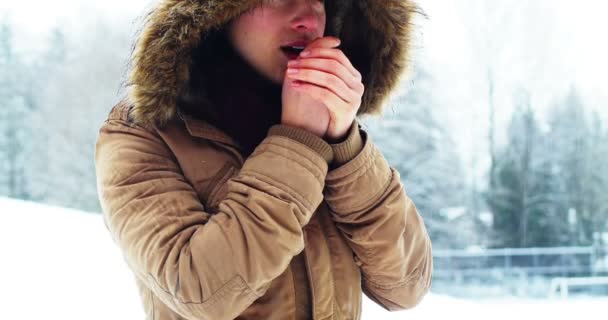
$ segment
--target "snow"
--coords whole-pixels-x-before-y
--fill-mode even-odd
[[[106,229],[101,216],[72,210],[0,198],[0,251],[3,255],[0,273],[0,308],[5,319],[144,319],[139,298],[133,279],[118,249]]]
[[[0,251],[3,255],[0,271],[0,307],[3,319],[144,319],[140,301],[132,276],[120,252],[107,231],[100,215],[0,197]],[[479,319],[530,319],[549,318],[553,320],[578,318],[599,319],[608,304],[608,298],[573,298],[566,300],[542,300],[508,299],[476,301],[458,299],[430,293],[421,304],[412,310],[390,313],[365,298],[363,309],[363,319],[406,319],[410,320],[450,318],[474,320]]]

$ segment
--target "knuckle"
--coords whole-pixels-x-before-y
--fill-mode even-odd
[[[360,92],[364,92],[365,90],[365,86],[362,82],[358,82],[358,88]]]
[[[331,60],[331,65],[334,70],[339,70],[341,67],[342,66],[340,62],[335,60]]]
[[[336,61],[332,59],[324,59],[323,64],[330,70],[336,70],[336,68],[338,65]]]
[[[314,81],[317,77],[317,74],[313,71],[307,70],[303,70],[302,76],[305,77],[306,80],[310,82]]]
[[[339,85],[339,81],[337,77],[332,75],[325,75],[325,79],[324,79],[326,83],[332,86],[336,86]]]
[[[300,70],[300,74],[303,79],[310,81],[314,76],[314,74],[308,70]]]

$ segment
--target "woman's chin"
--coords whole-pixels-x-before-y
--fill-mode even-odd
[[[266,75],[265,75],[267,79],[268,79],[273,83],[277,85],[282,85],[285,79],[285,70],[281,71],[283,72],[279,72],[270,76]]]

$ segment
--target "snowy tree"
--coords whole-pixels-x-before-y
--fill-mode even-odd
[[[50,177],[47,174],[51,165],[48,155],[49,149],[49,134],[46,127],[51,124],[44,118],[40,110],[48,105],[41,94],[52,83],[53,75],[65,67],[63,64],[66,50],[65,45],[65,37],[62,31],[58,28],[54,28],[51,32],[50,43],[48,50],[29,65],[25,71],[27,72],[27,83],[25,95],[32,106],[36,106],[23,116],[26,121],[31,127],[31,137],[24,146],[24,153],[28,161],[24,163],[25,178],[30,200],[44,202],[48,194],[49,190],[47,183]]]
[[[464,247],[477,242],[473,219],[465,206],[465,198],[464,175],[461,162],[456,150],[456,146],[449,133],[437,119],[436,113],[441,111],[440,106],[433,101],[432,95],[433,80],[431,76],[420,68],[413,77],[413,87],[407,93],[393,97],[389,102],[383,118],[368,121],[370,134],[391,165],[399,171],[407,193],[413,200],[423,217],[436,247]],[[446,212],[460,212],[463,216],[452,216]]]
[[[558,174],[551,165],[551,160],[548,156],[552,151],[551,141],[544,138],[538,122],[529,101],[529,96],[524,92],[520,98],[520,102],[512,117],[511,123],[508,129],[508,142],[504,149],[499,152],[497,157],[495,183],[489,187],[485,195],[487,203],[493,214],[493,240],[490,244],[495,247],[519,247],[564,245],[568,240],[567,225],[562,221],[567,221],[567,212],[563,211],[559,203],[559,194],[555,184]]]
[[[94,162],[94,149],[98,129],[110,109],[117,101],[121,78],[129,51],[129,36],[123,32],[124,26],[114,25],[107,21],[91,17],[84,26],[82,35],[58,30],[52,34],[49,49],[46,55],[46,65],[40,68],[45,70],[45,85],[39,93],[40,111],[37,115],[37,121],[40,125],[40,134],[46,138],[36,141],[35,153],[46,154],[46,159],[41,158],[32,168],[31,177],[44,187],[36,192],[42,196],[44,202],[91,211],[99,211],[96,188]]]
[[[607,203],[608,199],[608,168],[603,160],[608,155],[606,148],[606,136],[597,113],[589,113],[576,89],[572,88],[568,95],[561,101],[555,104],[551,110],[549,121],[551,130],[547,138],[555,143],[555,147],[551,155],[555,169],[559,174],[558,186],[563,198],[563,210],[569,213],[568,220],[572,245],[591,245],[593,232],[606,232],[608,219]]]
[[[472,130],[478,132],[472,136],[472,149],[468,157],[467,162],[469,193],[468,204],[472,211],[481,214],[485,214],[488,189],[496,190],[501,162],[501,146],[504,140],[501,132],[509,125],[504,121],[509,119],[512,107],[515,103],[509,101],[515,88],[524,82],[527,88],[535,87],[534,76],[544,71],[545,61],[552,53],[549,48],[556,40],[550,31],[553,21],[538,23],[536,16],[542,6],[535,2],[524,2],[464,0],[460,5],[455,6],[454,14],[459,23],[456,29],[463,28],[467,35],[465,45],[470,56],[467,73],[464,78],[479,86],[470,91],[467,102],[479,106],[473,115],[474,121]],[[489,234],[485,242],[492,243],[495,239]],[[463,80],[463,75],[458,75],[457,81]],[[526,53],[531,48],[535,48],[533,53]],[[525,57],[522,62],[522,53]]]
[[[14,187],[14,178],[11,172],[12,165],[8,152],[11,148],[11,143],[10,138],[12,128],[9,125],[9,105],[13,100],[13,93],[10,86],[10,79],[12,71],[9,67],[12,59],[11,31],[7,23],[3,22],[0,26],[0,70],[3,70],[3,75],[0,79],[0,157],[0,194],[5,195],[9,195],[13,193]]]
[[[29,131],[26,117],[33,107],[30,103],[31,101],[26,95],[27,80],[26,78],[25,67],[13,49],[12,30],[8,22],[0,22],[0,70],[2,70],[2,77],[0,77],[0,193],[10,197],[28,199],[29,195],[26,186],[24,170],[24,146],[27,140]]]

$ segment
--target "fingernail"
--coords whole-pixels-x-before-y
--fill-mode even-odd
[[[310,55],[310,51],[306,50],[302,52],[301,52],[300,56],[305,57],[309,56]]]
[[[287,71],[288,74],[294,74],[298,72],[298,69],[288,68]]]
[[[292,60],[288,62],[288,66],[293,67],[298,65],[300,63],[296,60]]]

